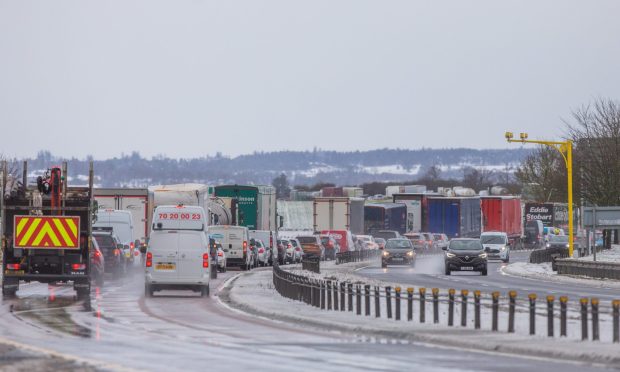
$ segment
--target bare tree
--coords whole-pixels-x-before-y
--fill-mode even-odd
[[[575,149],[574,164],[576,183],[581,189],[581,196],[584,202],[597,205],[620,205],[620,102],[609,99],[597,99],[594,103],[584,106],[573,112],[573,122],[567,124],[569,138],[573,140]]]
[[[492,176],[493,178],[493,172],[489,170],[485,169],[479,169],[471,167],[467,167],[463,169],[463,186],[471,188],[477,191],[489,188],[493,185]]]
[[[564,161],[558,150],[542,145],[525,159],[515,172],[515,176],[518,181],[522,183],[527,198],[537,201],[546,202],[566,202],[567,198],[566,173],[566,169]]]

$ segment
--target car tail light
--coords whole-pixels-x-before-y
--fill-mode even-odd
[[[82,271],[86,269],[86,265],[83,263],[73,263],[71,267],[73,271]]]
[[[223,253],[224,252],[220,251],[216,254],[220,257],[223,257]]]
[[[134,256],[139,256],[139,251],[137,250],[134,251]]]
[[[288,248],[292,248],[292,244],[289,243],[287,246]]]
[[[19,270],[20,268],[20,264],[8,264],[6,265],[7,269],[12,270]]]
[[[146,267],[152,267],[152,254],[151,252],[147,252],[146,257]]]
[[[114,252],[114,256],[119,256],[120,254],[120,253],[119,249],[114,249],[113,254]]]
[[[265,252],[264,248],[260,248],[259,247],[258,252],[262,254],[263,253]]]
[[[203,262],[202,264],[203,268],[208,268],[209,266],[209,255],[208,253],[204,253],[203,256]]]
[[[96,250],[94,253],[95,258],[96,257],[100,257],[101,255],[100,251]]]
[[[133,250],[135,246],[134,243],[135,242],[130,242],[129,246],[131,247],[129,248]]]
[[[243,250],[244,256],[247,252],[247,241],[243,241]]]

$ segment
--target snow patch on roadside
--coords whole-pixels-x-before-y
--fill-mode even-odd
[[[535,264],[523,262],[515,262],[501,268],[502,274],[527,278],[564,283],[578,284],[587,286],[603,288],[616,288],[620,289],[620,281],[609,279],[600,279],[562,275],[558,275],[557,272],[553,271],[550,263]]]
[[[611,249],[602,251],[597,253],[597,261],[606,262],[620,262],[620,245],[612,245]],[[595,256],[590,255],[583,257],[577,259],[587,261],[593,261]]]

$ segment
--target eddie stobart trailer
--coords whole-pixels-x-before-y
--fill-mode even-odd
[[[37,178],[36,184],[28,185],[27,174],[27,163],[24,162],[21,186],[3,191],[2,216],[2,292],[4,296],[14,296],[19,289],[20,281],[48,283],[72,283],[79,298],[87,298],[90,293],[90,263],[91,225],[93,214],[93,166],[91,162],[87,186],[68,187],[67,164],[63,163],[62,167],[53,167]],[[2,165],[2,185],[7,185],[7,165],[5,161]]]

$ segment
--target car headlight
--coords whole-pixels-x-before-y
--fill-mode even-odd
[[[502,246],[501,249],[501,251],[505,251],[506,250],[506,246]]]
[[[413,251],[410,251],[406,254],[409,256],[413,256]]]
[[[384,251],[383,254],[383,256],[389,256],[389,252],[388,251]]]
[[[446,253],[446,257],[451,258],[455,257],[455,254],[448,252]]]
[[[547,248],[550,248],[551,246],[548,242],[546,245]]]
[[[483,258],[487,258],[487,253],[483,253],[479,255],[479,257],[485,259]]]
[[[566,248],[570,248],[570,244],[566,244]]]

